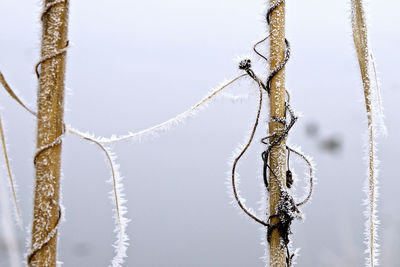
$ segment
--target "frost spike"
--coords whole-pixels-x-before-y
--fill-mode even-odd
[[[37,152],[35,156],[35,166],[36,172],[31,243],[31,250],[27,260],[29,266],[56,266],[57,250],[57,227],[60,220],[61,212],[59,201],[61,157],[61,138],[64,131],[63,122],[64,104],[64,83],[66,59],[66,53],[65,49],[68,45],[67,35],[68,21],[68,1],[53,1],[45,0],[43,4],[42,21],[43,26],[41,48],[40,73],[38,71],[39,84],[38,101]],[[60,141],[55,143],[56,139]]]
[[[270,7],[276,6],[268,17],[270,20],[270,69],[271,73],[280,66],[285,59],[285,53],[286,49],[285,40],[285,3],[281,0],[270,0]],[[270,118],[285,118],[285,70],[284,68],[271,79],[270,96]],[[271,149],[270,156],[270,167],[275,173],[279,181],[284,185],[286,184],[285,178],[286,162],[286,138],[283,138],[280,142]],[[273,230],[270,242],[270,267],[277,267],[286,266],[286,251],[281,244],[281,239],[277,230]],[[270,214],[275,214],[277,205],[280,198],[280,193],[279,186],[276,179],[271,179],[274,175],[270,173],[270,196],[269,201],[270,209]],[[271,121],[269,124],[269,134],[280,134],[284,130],[281,123]],[[276,217],[271,220],[270,224],[276,224],[280,220]]]
[[[352,7],[351,11],[352,15],[352,20],[353,38],[359,63],[364,92],[365,102],[367,115],[368,131],[368,172],[366,192],[367,194],[367,209],[365,213],[367,217],[366,230],[365,228],[367,251],[366,266],[372,267],[378,265],[377,254],[378,254],[377,247],[377,227],[378,221],[376,213],[377,183],[376,176],[375,133],[376,132],[373,115],[376,114],[374,104],[374,97],[371,89],[370,62],[371,53],[370,53],[368,45],[368,37],[364,6],[362,0],[351,0]]]

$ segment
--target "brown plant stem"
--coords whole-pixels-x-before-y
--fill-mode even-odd
[[[369,214],[367,231],[368,252],[369,256],[367,260],[367,266],[375,267],[376,258],[377,254],[375,250],[377,246],[376,243],[376,227],[377,229],[376,220],[376,190],[375,149],[375,134],[373,113],[373,109],[370,72],[370,61],[371,55],[368,44],[368,36],[366,18],[363,2],[362,0],[352,0],[352,16],[353,38],[358,58],[361,76],[363,85],[368,127],[368,176],[368,210],[367,214]],[[378,97],[380,96],[378,87]]]
[[[270,18],[270,71],[274,70],[284,61],[285,53],[285,4],[283,1],[277,8],[272,11]],[[285,70],[284,68],[271,79],[270,98],[270,118],[285,118]],[[269,165],[283,186],[287,183],[285,181],[286,159],[286,138],[283,138],[280,142],[271,148]],[[272,233],[270,243],[270,267],[281,267],[286,266],[286,249],[281,245],[280,236],[276,228]],[[269,204],[270,210],[270,214],[276,214],[276,204],[277,206],[280,196],[279,186],[272,171],[269,176],[270,192]],[[269,121],[269,135],[280,134],[284,131],[284,124],[274,121]],[[270,224],[272,225],[277,223],[280,220],[276,217],[271,219]],[[270,7],[280,1],[278,0],[270,0]],[[271,143],[275,140],[271,138]]]
[[[61,137],[64,132],[63,122],[64,104],[64,83],[66,59],[65,49],[68,45],[67,36],[68,12],[68,1],[53,1],[45,0],[41,18],[43,22],[41,52],[38,100],[37,152],[34,159],[36,172],[34,200],[31,252],[28,257],[28,266],[56,266],[57,246],[57,227],[60,220],[61,212],[59,202],[61,155]]]

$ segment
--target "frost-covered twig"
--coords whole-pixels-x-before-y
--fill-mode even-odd
[[[382,98],[378,75],[377,71],[376,62],[374,57],[372,51],[370,51],[370,54],[372,66],[374,74],[375,85],[376,91],[375,89],[376,94],[374,104],[375,106],[374,111],[375,117],[377,121],[375,122],[374,122],[378,131],[377,133],[382,135],[385,136],[387,135],[387,130],[384,119],[384,111]]]
[[[266,17],[270,32],[270,73],[267,84],[270,97],[270,118],[285,118],[286,107],[285,96],[285,65],[288,59],[285,35],[285,0],[270,0]],[[279,181],[278,182],[270,178],[270,192],[269,205],[271,214],[277,214],[276,208],[279,202],[281,195],[279,183],[285,184],[286,170],[286,138],[282,138],[271,150],[269,154],[270,159],[269,166],[273,170]],[[282,245],[279,231],[275,229],[271,234],[269,245],[270,245],[270,267],[287,266],[287,258],[286,251]],[[278,122],[269,122],[269,135],[281,133],[284,129],[282,123]],[[274,225],[280,223],[280,219],[276,217],[271,219],[271,224]]]
[[[263,100],[262,102],[263,97],[262,86],[259,80],[258,82],[259,90],[259,98],[257,112],[255,122],[250,133],[250,136],[248,140],[244,145],[241,145],[237,152],[232,165],[231,180],[233,192],[234,197],[238,205],[243,211],[246,214],[252,219],[262,225],[267,226],[268,223],[260,219],[255,215],[247,208],[245,207],[243,202],[239,194],[236,183],[236,168],[239,161],[243,155],[244,155],[251,144],[258,126]]]
[[[141,138],[151,135],[156,135],[157,133],[165,131],[179,124],[187,119],[187,118],[192,117],[200,110],[205,107],[206,107],[209,102],[222,91],[229,86],[241,78],[247,76],[247,74],[243,74],[225,83],[216,89],[211,92],[197,103],[187,110],[170,119],[166,121],[146,129],[133,133],[131,132],[125,135],[121,136],[113,136],[109,138],[101,137],[95,139],[101,143],[113,143],[126,140],[141,140]]]
[[[63,119],[64,111],[64,84],[66,60],[66,48],[68,44],[67,34],[68,24],[68,0],[59,1],[44,0],[41,19],[43,25],[41,49],[41,58],[36,66],[36,72],[39,82],[37,122],[37,152],[34,159],[36,174],[34,194],[34,200],[31,242],[31,251],[26,259],[29,266],[55,266],[57,262],[57,236],[59,223],[61,219],[60,192],[61,160],[61,144],[63,133],[65,132]],[[40,74],[38,69],[40,65]]]
[[[269,88],[258,77],[251,68],[251,60],[245,59],[239,63],[239,69],[243,70],[254,80],[259,84],[259,104],[256,119],[251,131],[248,140],[235,151],[234,156],[231,175],[231,180],[234,199],[243,212],[256,222],[267,228],[267,242],[271,244],[272,234],[275,230],[279,235],[280,245],[278,249],[285,248],[284,254],[285,266],[289,267],[293,265],[293,261],[296,253],[291,253],[291,248],[289,236],[291,232],[290,228],[293,220],[301,218],[301,211],[297,208],[310,200],[313,189],[313,179],[314,167],[310,158],[306,156],[298,149],[294,149],[287,146],[285,148],[299,156],[305,161],[309,168],[309,180],[310,178],[309,192],[303,201],[296,203],[286,188],[291,188],[293,182],[292,175],[289,165],[289,155],[281,155],[280,159],[287,159],[288,164],[285,178],[280,180],[275,171],[269,164],[271,159],[270,155],[271,151],[279,144],[284,142],[293,126],[298,118],[292,109],[289,102],[290,96],[287,90],[285,93],[289,99],[285,103],[284,115],[280,117],[271,116],[270,123],[278,123],[284,126],[279,132],[273,132],[268,136],[261,139],[262,143],[267,145],[266,149],[262,154],[264,165],[263,171],[264,181],[267,191],[272,191],[270,186],[271,182],[276,183],[276,190],[279,197],[277,205],[275,207],[274,213],[270,213],[268,220],[264,221],[253,214],[252,210],[245,207],[244,202],[240,196],[237,189],[236,176],[236,168],[239,161],[249,147],[254,137],[258,125],[262,105],[263,89],[271,96]],[[284,266],[279,254],[279,258],[270,265],[274,266]],[[288,52],[289,48],[287,41],[285,41],[286,49],[284,62],[288,61],[290,53]],[[281,70],[275,71],[269,77],[267,83]],[[287,122],[286,111],[290,114],[289,122]],[[270,173],[270,181],[268,181],[268,170]],[[282,63],[278,68],[282,69]],[[263,40],[256,44],[263,42]],[[256,49],[256,53],[259,54]]]
[[[116,227],[115,231],[117,234],[117,240],[114,245],[116,253],[112,261],[112,267],[117,267],[121,266],[127,256],[126,252],[129,244],[128,242],[129,238],[126,232],[126,228],[129,221],[124,215],[127,213],[127,209],[124,205],[127,201],[122,197],[124,196],[123,191],[122,177],[119,173],[118,166],[115,162],[116,162],[116,156],[109,147],[106,147],[102,144],[94,139],[94,137],[88,134],[83,133],[69,127],[69,132],[95,144],[104,152],[111,169],[111,181],[113,185],[112,196],[115,206],[115,215]]]
[[[213,90],[196,104],[187,110],[170,119],[146,129],[136,132],[131,132],[125,135],[119,136],[112,135],[111,137],[100,137],[102,136],[94,137],[93,135],[93,139],[100,143],[105,144],[110,143],[114,143],[127,140],[140,140],[148,136],[156,135],[161,132],[166,131],[179,124],[183,122],[187,119],[196,115],[198,111],[206,107],[211,101],[217,97],[225,98],[229,99],[233,101],[239,101],[247,99],[249,95],[242,95],[238,96],[223,92],[224,88],[225,89],[240,79],[248,75],[249,74],[242,74],[224,83],[217,88]],[[36,116],[37,114],[35,111],[26,105],[24,103],[15,93],[10,87],[0,72],[0,81],[5,89],[13,99],[19,103],[22,107],[30,113]],[[82,132],[76,129],[70,128],[74,131],[82,133]],[[70,127],[65,130],[69,131]]]
[[[3,75],[0,70],[0,82],[3,86],[4,88],[11,97],[16,101],[26,110],[30,113],[35,116],[37,115],[35,111],[34,111],[23,103],[20,99],[11,88],[5,79]]]
[[[2,121],[0,116],[0,134],[3,152],[5,161],[11,189],[13,201],[15,206],[17,221],[20,227],[24,226],[23,225],[22,215],[21,214],[17,199],[15,186],[14,183],[8,156],[6,144],[4,131]]]
[[[5,181],[0,175],[0,227],[2,235],[2,239],[1,241],[4,245],[8,255],[8,262],[10,267],[20,267],[21,265],[20,253],[19,249],[17,236],[15,230],[10,209],[9,196],[6,188]]]
[[[294,148],[287,146],[287,149],[297,155],[305,161],[308,167],[309,171],[309,189],[307,195],[304,197],[306,198],[295,205],[299,207],[307,203],[311,198],[313,190],[315,167],[315,165],[311,157],[306,155],[298,148]]]
[[[357,54],[361,75],[364,91],[364,95],[367,115],[368,131],[368,174],[366,190],[367,196],[366,204],[367,208],[365,212],[367,219],[365,233],[365,242],[367,246],[367,251],[366,266],[372,267],[378,265],[378,258],[377,227],[378,223],[376,202],[377,200],[377,174],[376,143],[376,126],[377,120],[383,121],[382,115],[382,108],[379,112],[376,106],[380,106],[379,92],[379,88],[377,89],[378,99],[374,94],[371,84],[371,65],[370,61],[371,53],[369,47],[369,43],[367,31],[366,15],[363,0],[351,0],[353,38]],[[376,75],[376,69],[374,65],[376,84],[378,88],[378,83]]]

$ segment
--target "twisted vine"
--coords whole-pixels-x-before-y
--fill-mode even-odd
[[[267,146],[265,150],[261,155],[263,162],[263,179],[267,192],[269,188],[268,170],[271,174],[273,179],[275,179],[279,188],[280,197],[276,209],[276,214],[270,215],[267,221],[262,220],[248,210],[241,201],[236,187],[235,178],[235,172],[237,164],[250,145],[254,137],[255,132],[258,126],[262,100],[262,89],[264,89],[270,97],[271,83],[272,79],[285,67],[290,58],[290,42],[285,38],[285,53],[284,58],[280,64],[273,70],[269,74],[265,84],[260,80],[251,68],[251,62],[248,58],[240,62],[239,68],[245,71],[259,86],[260,90],[259,105],[256,120],[251,132],[249,139],[242,150],[234,160],[232,168],[232,184],[234,196],[238,205],[243,211],[247,215],[256,222],[267,227],[267,239],[270,243],[270,238],[273,230],[277,229],[282,240],[282,244],[286,250],[286,266],[291,267],[294,254],[289,251],[289,234],[291,234],[290,227],[293,220],[301,218],[301,213],[298,208],[309,201],[311,197],[313,189],[313,166],[309,158],[301,152],[290,147],[286,146],[288,152],[287,159],[289,163],[289,155],[292,152],[301,158],[307,165],[309,169],[309,190],[304,200],[295,203],[292,195],[288,192],[286,188],[291,187],[293,182],[292,173],[288,163],[286,174],[286,183],[284,186],[272,168],[269,165],[269,156],[272,148],[280,143],[283,139],[287,137],[290,131],[298,119],[291,107],[289,94],[286,90],[287,98],[285,101],[285,117],[272,117],[270,122],[277,122],[282,124],[284,128],[281,133],[274,133],[261,139],[261,142]],[[268,8],[266,15],[267,24],[270,25],[271,14],[276,8],[285,2],[285,0],[279,0]],[[253,48],[254,52],[269,63],[269,59],[257,50],[257,46],[267,40],[269,35],[255,44]],[[272,224],[270,222],[272,218],[279,218],[278,223]],[[288,113],[290,117],[288,122],[286,117]]]

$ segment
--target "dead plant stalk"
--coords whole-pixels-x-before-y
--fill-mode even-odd
[[[365,10],[363,0],[352,0],[352,16],[353,38],[357,54],[364,92],[365,104],[367,114],[368,132],[368,187],[367,191],[368,197],[367,216],[366,239],[368,251],[366,266],[374,266],[378,264],[377,257],[377,225],[378,221],[376,213],[376,207],[377,189],[376,185],[377,181],[376,164],[376,153],[375,148],[376,144],[375,137],[375,130],[374,119],[375,109],[373,101],[374,97],[372,94],[370,68],[370,59],[372,55],[369,48],[367,27]],[[376,77],[377,86],[379,85]],[[379,96],[379,89],[378,91],[378,98]]]
[[[285,3],[283,2],[271,13],[270,34],[270,70],[272,71],[278,67],[284,60],[285,54]],[[285,118],[285,69],[281,69],[272,79],[270,93],[270,118]],[[270,166],[284,186],[286,183],[285,178],[286,162],[286,138],[283,138],[278,144],[272,147],[270,154]],[[278,267],[286,266],[286,252],[280,241],[280,236],[276,228],[272,233],[270,244],[270,267]],[[269,177],[270,191],[270,198],[269,200],[270,214],[276,214],[275,209],[280,197],[280,193],[279,186],[274,178],[274,174],[270,173]],[[277,133],[278,135],[283,132],[284,127],[280,122],[269,121],[269,132],[271,135]],[[272,218],[270,223],[274,224],[278,222],[280,218]],[[270,0],[270,7],[280,1],[278,0]]]
[[[56,266],[57,244],[57,228],[61,214],[59,200],[61,156],[61,137],[64,131],[63,127],[64,99],[64,83],[66,59],[65,50],[68,44],[67,37],[68,9],[68,1],[53,1],[45,0],[41,19],[43,24],[42,34],[40,67],[38,100],[37,151],[34,159],[36,175],[34,193],[33,223],[32,227],[31,252],[28,258],[28,266]]]

